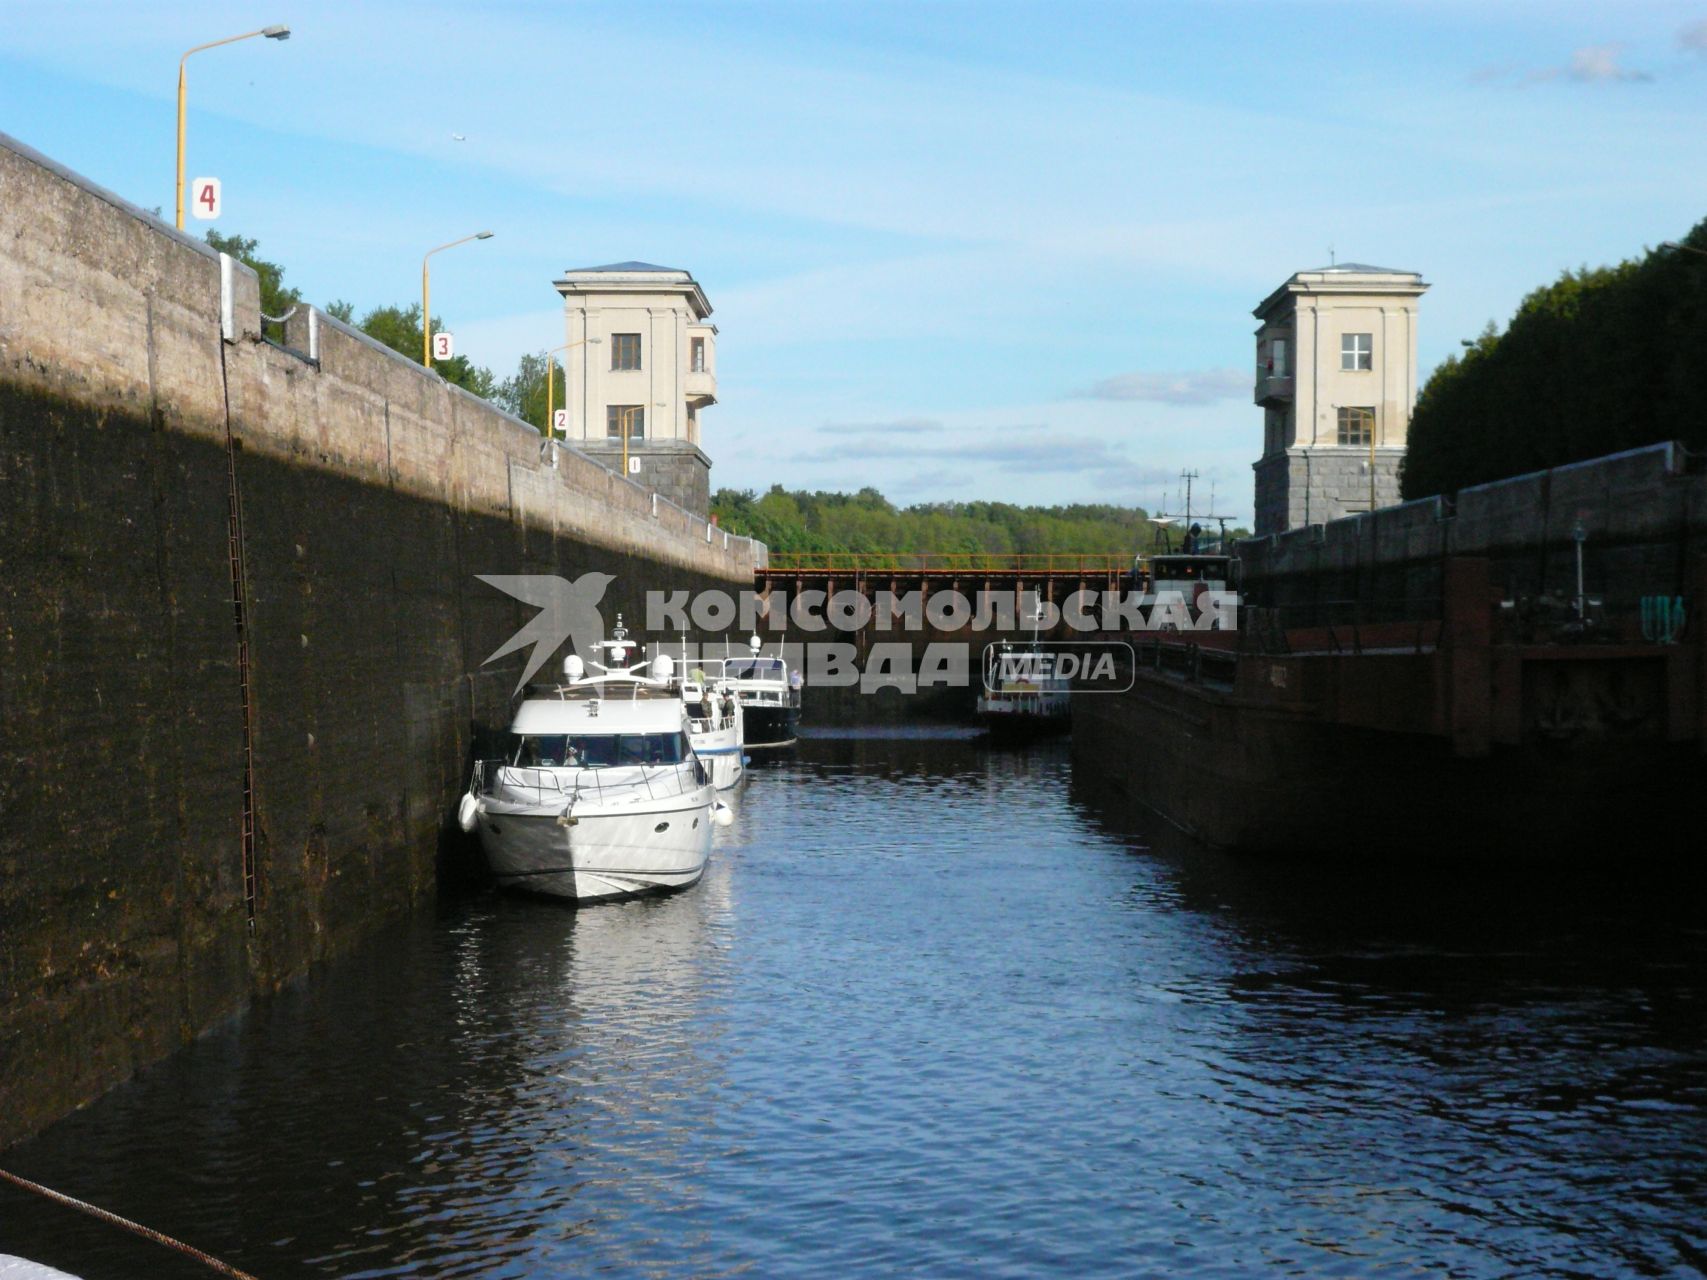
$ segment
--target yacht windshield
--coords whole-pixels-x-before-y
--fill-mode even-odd
[[[673,733],[583,735],[512,735],[511,764],[520,767],[592,767],[679,764],[689,756],[685,734]]]
[[[728,660],[725,667],[725,672],[728,677],[734,679],[759,680],[784,680],[784,663],[778,658],[746,658]]]

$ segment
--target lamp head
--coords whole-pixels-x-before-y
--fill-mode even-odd
[[[263,29],[261,33],[265,38],[283,41],[290,39],[291,33],[289,26],[275,25]]]
[[[480,240],[488,239],[493,237],[494,233],[490,229],[476,234],[475,239]]]

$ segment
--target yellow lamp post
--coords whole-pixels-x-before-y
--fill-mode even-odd
[[[547,440],[553,438],[554,402],[554,358],[556,354],[584,345],[603,343],[600,337],[589,337],[564,344],[547,352],[547,361],[546,378],[548,393],[548,404],[545,424]]]
[[[177,103],[176,184],[175,193],[176,227],[181,231],[184,227],[185,202],[184,198],[187,90],[187,59],[194,53],[258,36],[281,41],[290,38],[290,29],[282,25],[276,25],[192,47],[181,56],[179,69]]]
[[[622,459],[622,472],[625,478],[629,475],[629,448],[631,424],[636,414],[643,412],[643,406],[628,406],[623,408],[620,415],[623,452]]]
[[[431,333],[429,261],[432,256],[447,249],[472,241],[491,238],[494,232],[487,230],[459,238],[430,250],[423,257],[422,279],[423,299],[422,315],[423,333],[423,365],[431,368]]]

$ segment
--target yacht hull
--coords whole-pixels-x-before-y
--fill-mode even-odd
[[[744,704],[745,732],[745,745],[750,748],[773,748],[791,745],[797,740],[800,709],[798,705]]]
[[[742,718],[738,717],[724,728],[701,731],[690,731],[689,737],[695,754],[708,769],[714,789],[721,791],[733,789],[740,781],[744,773],[743,734]]]
[[[499,886],[586,903],[675,891],[691,886],[701,878],[709,855],[713,828],[712,789],[708,786],[670,800],[600,808],[578,807],[573,816],[565,816],[562,807],[513,805],[489,799],[481,803],[478,819],[479,837]]]

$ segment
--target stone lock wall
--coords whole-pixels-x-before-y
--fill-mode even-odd
[[[543,449],[536,431],[327,317],[294,320],[289,351],[261,340],[254,274],[0,134],[0,1147],[38,1129],[421,900],[470,851],[451,819],[478,742],[504,727],[522,656],[482,665],[533,610],[477,581],[477,573],[613,573],[601,611],[641,619],[646,590],[748,585],[762,552],[568,448]]]

